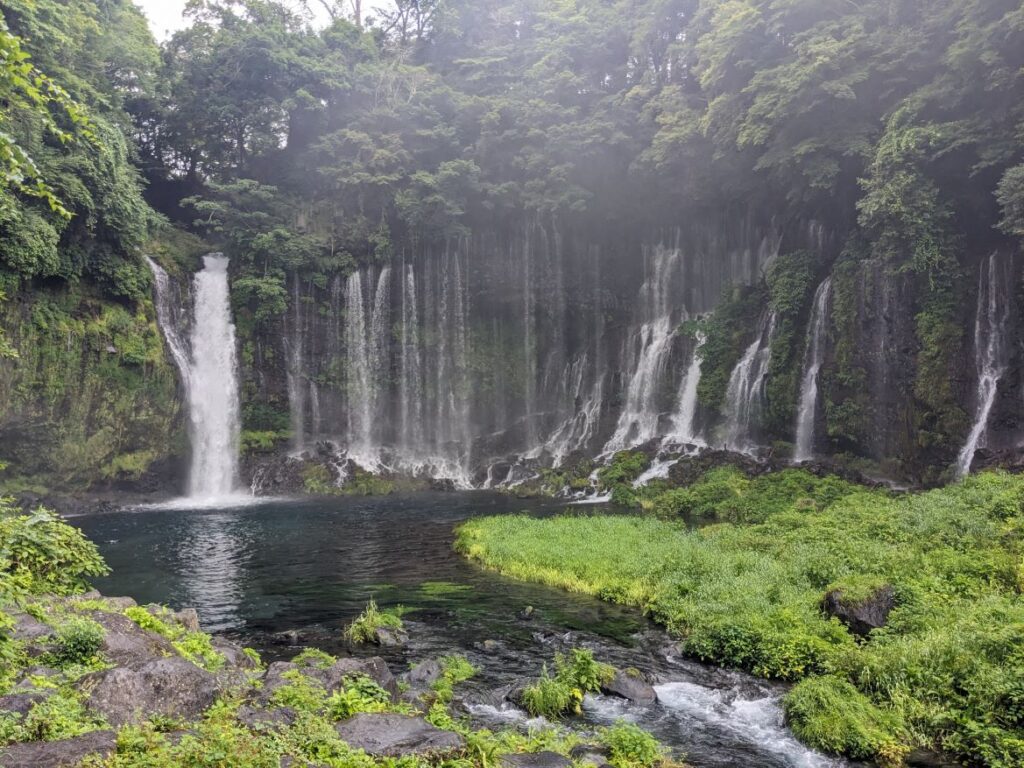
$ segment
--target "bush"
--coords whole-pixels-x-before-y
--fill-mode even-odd
[[[613,768],[653,768],[665,761],[666,751],[652,735],[635,725],[624,721],[619,721],[614,726],[599,730],[599,740],[609,751],[608,759]]]
[[[342,688],[330,696],[327,701],[327,709],[331,718],[335,720],[346,719],[356,714],[367,712],[372,713],[388,711],[391,707],[391,695],[379,685],[368,677],[360,675],[345,680]]]
[[[551,678],[545,665],[540,680],[524,689],[522,701],[531,715],[555,719],[569,713],[578,714],[585,694],[589,692],[596,692],[614,676],[614,668],[596,661],[591,650],[572,649],[567,656],[558,653],[555,658],[556,675]]]
[[[0,593],[69,595],[84,591],[87,587],[87,577],[104,575],[109,571],[97,549],[79,530],[65,523],[52,511],[41,507],[29,514],[23,514],[11,504],[10,500],[0,500]]]
[[[102,645],[105,637],[105,631],[101,625],[90,619],[83,617],[74,617],[69,619],[58,628],[56,633],[57,641],[57,648],[54,654],[54,659],[59,666],[86,665],[92,662]]]

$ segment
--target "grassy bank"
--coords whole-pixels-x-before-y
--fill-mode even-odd
[[[666,490],[650,504],[664,514],[657,517],[565,516],[541,520],[520,516],[476,519],[461,527],[457,546],[466,556],[507,575],[585,593],[643,609],[684,639],[687,652],[699,658],[746,669],[758,675],[797,681],[786,701],[787,714],[796,735],[820,749],[897,766],[914,746],[938,747],[978,765],[1000,768],[1024,766],[1024,548],[1022,544],[1024,478],[988,473],[954,486],[922,494],[897,496],[791,470],[751,481],[728,470],[718,470],[690,488]],[[825,595],[835,590],[851,605],[889,586],[896,600],[886,626],[862,640],[821,609]],[[690,531],[678,514],[702,515],[718,522]]]

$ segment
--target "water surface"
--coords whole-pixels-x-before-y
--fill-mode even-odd
[[[658,681],[660,704],[645,709],[606,696],[587,697],[584,716],[569,724],[585,729],[626,718],[651,730],[697,768],[752,766],[787,768],[841,765],[800,746],[782,725],[779,687],[737,673],[694,663],[678,656],[669,638],[634,611],[583,596],[510,580],[467,563],[453,553],[454,527],[471,516],[519,512],[603,514],[603,508],[568,508],[552,502],[521,501],[504,495],[474,492],[308,501],[280,501],[239,508],[196,510],[185,507],[123,511],[73,520],[100,548],[114,572],[96,585],[107,595],[128,594],[141,603],[158,602],[197,608],[204,628],[237,638],[272,658],[288,658],[305,645],[345,653],[340,634],[371,597],[384,606],[403,604],[412,639],[407,647],[383,653],[397,673],[413,661],[448,653],[464,653],[481,671],[466,692],[468,710],[480,721],[525,724],[525,715],[501,703],[494,693],[503,686],[536,675],[557,651],[579,646],[592,648],[599,658],[621,667],[634,666]],[[521,616],[528,605],[535,609],[530,619]]]

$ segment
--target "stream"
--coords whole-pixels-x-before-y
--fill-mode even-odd
[[[453,528],[472,516],[524,512],[541,516],[567,510],[561,503],[518,500],[498,493],[469,492],[269,502],[241,507],[202,510],[183,507],[131,509],[70,520],[97,543],[114,572],[96,583],[105,595],[130,595],[142,604],[154,602],[196,607],[204,628],[255,647],[268,659],[287,659],[309,645],[344,655],[341,632],[372,597],[383,606],[404,605],[411,642],[399,649],[368,649],[369,653],[383,655],[397,674],[416,661],[451,653],[463,653],[480,671],[463,692],[466,710],[481,724],[528,724],[525,714],[502,703],[493,691],[515,681],[536,676],[555,653],[575,646],[591,648],[598,659],[622,667],[636,667],[657,682],[658,704],[645,708],[608,696],[587,696],[583,716],[567,724],[585,728],[626,719],[645,727],[696,768],[755,766],[766,768],[812,768],[847,765],[802,747],[783,725],[780,701],[784,688],[740,673],[682,659],[671,639],[635,611],[583,596],[507,579],[466,562],[452,550]],[[602,514],[603,508],[570,508],[574,514]],[[527,605],[535,609],[529,619],[521,617]]]

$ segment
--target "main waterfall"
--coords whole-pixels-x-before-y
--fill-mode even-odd
[[[204,257],[204,269],[195,275],[193,286],[193,313],[191,324],[190,344],[186,347],[181,330],[183,321],[172,293],[170,280],[165,271],[152,260],[147,259],[155,277],[158,320],[174,360],[179,369],[188,402],[192,458],[188,489],[189,502],[200,505],[221,503],[235,497],[238,486],[238,461],[240,430],[240,413],[235,331],[231,317],[227,271],[228,259],[218,253]]]
[[[1010,302],[1006,294],[1011,277],[1001,266],[999,258],[994,252],[985,262],[979,271],[978,295],[974,337],[975,361],[977,376],[975,418],[966,442],[959,453],[956,466],[956,477],[961,478],[969,474],[977,450],[982,444],[986,434],[992,409],[997,395],[999,382],[1006,370],[1007,358],[1006,330],[1010,311]]]

